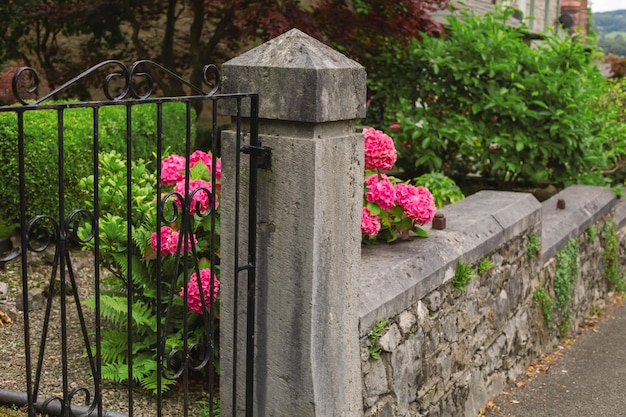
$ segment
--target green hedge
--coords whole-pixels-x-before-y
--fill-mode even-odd
[[[56,110],[27,111],[24,115],[25,173],[27,218],[40,214],[48,214],[57,219],[59,208],[59,188],[58,171],[59,161],[58,116]],[[92,108],[72,108],[63,110],[63,137],[65,214],[77,208],[82,208],[86,205],[81,201],[78,183],[80,179],[93,173],[93,154],[94,144]],[[19,225],[19,194],[17,114],[10,112],[0,114],[0,220],[0,236],[5,236],[13,232]],[[143,104],[131,107],[132,125],[132,159],[150,161],[151,168],[156,168],[156,104]],[[115,151],[126,155],[126,105],[104,106],[99,111],[99,152]],[[163,148],[166,153],[183,153],[185,144],[186,109],[184,103],[165,103],[163,107]],[[191,133],[195,137],[195,127]]]

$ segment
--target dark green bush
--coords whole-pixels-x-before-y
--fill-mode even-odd
[[[377,58],[381,74],[369,86],[386,97],[385,116],[387,125],[396,124],[400,126],[394,135],[398,145],[399,156],[398,165],[412,174],[436,171],[457,178],[470,174],[494,179],[501,183],[550,181],[565,185],[577,182],[606,184],[602,174],[616,163],[605,156],[605,150],[614,148],[616,141],[623,142],[624,126],[611,115],[616,104],[608,102],[604,111],[598,111],[596,102],[607,95],[608,83],[593,62],[593,49],[577,36],[563,37],[547,32],[543,41],[530,45],[525,36],[528,29],[525,25],[515,29],[505,23],[514,11],[509,10],[481,15],[449,16],[446,37],[414,39],[406,49],[390,44],[387,51]]]
[[[24,115],[24,154],[27,218],[40,214],[47,214],[57,218],[59,210],[59,155],[58,112],[54,110],[27,111]],[[63,110],[63,178],[65,215],[74,209],[84,206],[78,185],[80,179],[93,173],[94,138],[93,131],[93,108],[72,108]],[[0,113],[0,210],[0,235],[9,235],[19,224],[19,195],[17,114],[10,113]],[[131,115],[132,125],[132,159],[150,161],[149,166],[156,169],[155,159],[157,142],[156,122],[156,105],[143,104],[132,107]],[[100,152],[116,151],[126,155],[126,105],[103,106],[99,111],[99,137],[98,148]],[[163,107],[163,149],[169,152],[183,153],[185,144],[186,109],[183,103],[166,103]]]

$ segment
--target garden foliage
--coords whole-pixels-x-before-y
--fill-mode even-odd
[[[397,240],[409,240],[416,236],[425,238],[428,234],[420,227],[432,220],[436,212],[436,208],[433,195],[426,187],[413,185],[408,182],[404,182],[383,172],[392,169],[397,157],[397,153],[392,138],[381,131],[371,128],[363,128],[365,176],[361,229],[363,243],[373,243],[380,241],[393,242]]]
[[[212,358],[217,351],[214,335],[218,326],[211,318],[217,315],[219,253],[218,244],[219,216],[209,214],[218,208],[219,181],[221,177],[220,162],[208,154],[198,150],[189,157],[189,180],[185,180],[186,158],[173,154],[162,161],[162,198],[157,202],[157,176],[141,158],[132,164],[132,197],[131,240],[128,239],[126,167],[124,158],[116,151],[101,155],[99,188],[100,215],[99,224],[99,243],[100,263],[105,272],[100,298],[101,316],[106,320],[102,332],[102,378],[120,382],[128,379],[129,333],[132,339],[133,378],[149,391],[157,392],[157,348],[160,341],[164,342],[163,351],[173,369],[166,368],[161,389],[166,390],[175,383],[183,364],[185,348],[192,353],[192,366],[198,365],[199,371],[211,360],[212,366],[217,365]],[[88,238],[92,232],[92,223],[84,223],[77,232],[88,250],[95,250],[95,241]],[[93,211],[89,197],[94,193],[94,176],[87,176],[80,181],[83,197]],[[128,298],[132,297],[132,325],[129,331]],[[95,299],[90,299],[86,304],[95,309]],[[186,182],[189,186],[188,199],[185,190]],[[161,222],[157,222],[159,206]]]
[[[413,39],[408,49],[391,44],[379,58],[379,66],[385,68],[378,79],[369,84],[373,90],[386,93],[385,115],[387,124],[400,124],[396,138],[399,151],[399,166],[412,173],[439,171],[454,177],[476,174],[503,182],[533,182],[550,181],[562,184],[577,182],[605,183],[602,177],[603,169],[612,166],[614,161],[602,153],[616,146],[621,153],[625,136],[624,126],[612,118],[615,103],[607,103],[605,112],[597,112],[598,101],[606,94],[608,84],[593,62],[594,51],[578,35],[563,37],[548,32],[543,41],[531,43],[525,34],[529,31],[524,24],[517,28],[506,24],[514,10],[507,9],[481,15],[448,16],[447,36]]]
[[[24,112],[24,156],[27,218],[41,214],[58,216],[58,202],[59,184],[58,177],[59,155],[58,117],[56,109]],[[89,108],[63,109],[63,151],[64,165],[63,180],[66,214],[76,208],[84,207],[80,193],[79,180],[93,172],[93,150],[95,146],[93,130],[93,110]],[[0,113],[0,181],[3,185],[0,189],[0,235],[9,235],[19,224],[19,196],[17,115],[12,112]],[[156,106],[146,104],[132,107],[132,160],[154,161],[153,153],[156,149]],[[116,151],[126,156],[126,106],[104,106],[99,109],[100,129],[97,147],[100,152]],[[182,103],[166,103],[163,112],[163,147],[173,152],[181,152],[180,132],[185,132],[186,110]],[[149,165],[154,169],[155,163]]]

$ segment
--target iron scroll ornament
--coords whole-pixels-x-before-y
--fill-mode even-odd
[[[166,224],[173,224],[181,217],[183,225],[180,229],[182,232],[177,244],[176,255],[177,263],[181,256],[191,255],[197,259],[196,242],[190,238],[191,232],[190,216],[192,213],[200,218],[205,218],[211,215],[216,209],[216,197],[208,188],[200,187],[188,192],[187,196],[177,192],[169,192],[162,197],[159,203],[161,207],[161,221]],[[162,373],[163,377],[170,380],[175,380],[181,377],[186,369],[201,371],[210,363],[215,346],[210,338],[203,343],[197,343],[185,344],[184,349],[174,349],[167,356]],[[205,297],[200,297],[203,312],[202,321],[206,335],[211,333],[210,317],[214,317],[214,283],[211,279],[209,292],[210,296],[209,305],[206,305]],[[159,342],[164,349],[166,344],[167,334],[172,322],[171,310],[167,310],[165,317],[164,331]],[[200,294],[204,294],[200,271],[197,264],[193,267]],[[204,194],[207,198],[207,207],[203,209],[199,200],[194,197],[199,194]],[[175,287],[178,273],[171,275],[170,287]],[[174,292],[170,292],[168,296],[168,306],[173,304]],[[166,205],[170,205],[172,210],[168,217],[166,213]],[[187,298],[187,285],[183,286],[185,300]],[[185,246],[190,245],[187,249],[183,249],[183,241]]]
[[[61,293],[65,293],[64,286],[69,284],[71,288],[78,288],[70,255],[67,249],[67,242],[71,240],[82,245],[95,237],[96,219],[92,213],[85,209],[77,209],[70,212],[62,223],[58,223],[53,217],[46,215],[37,215],[28,222],[25,233],[27,251],[38,253],[44,252],[53,244],[55,245],[53,265],[48,285],[49,289],[46,303],[44,323],[49,323],[55,289],[57,282],[57,272],[60,272]],[[79,393],[85,394],[82,403],[86,405],[87,415],[91,415],[98,405],[98,401],[101,395],[95,383],[93,387],[96,395],[91,401],[91,394],[88,388],[80,386],[74,388],[68,392],[64,391],[63,395],[54,395],[45,399],[40,406],[41,416],[65,415],[67,407],[71,410],[68,415],[75,415],[73,402]],[[82,336],[92,375],[98,375],[96,362],[89,339],[85,318],[78,293],[72,291]],[[40,385],[44,366],[44,357],[49,330],[49,326],[45,325],[40,336],[40,342],[33,384],[29,389],[36,400],[39,396]],[[90,226],[91,232],[81,238],[77,232],[81,224]],[[27,311],[27,297],[25,297],[25,311]],[[61,312],[65,309],[62,302]],[[64,345],[63,349],[64,353],[67,349]],[[64,343],[67,338],[63,337]]]
[[[12,92],[16,100],[23,105],[37,105],[57,95],[71,86],[77,84],[95,72],[107,66],[117,67],[115,71],[110,72],[105,76],[103,84],[103,92],[109,101],[119,101],[130,98],[140,100],[148,99],[155,93],[153,76],[148,70],[140,71],[140,69],[148,67],[152,70],[157,70],[168,75],[190,89],[193,93],[203,96],[210,96],[216,94],[220,86],[221,81],[218,68],[213,64],[204,65],[202,72],[202,83],[209,88],[208,92],[186,80],[168,69],[153,61],[144,59],[136,61],[129,66],[117,60],[107,60],[93,66],[54,90],[35,100],[30,102],[20,94],[20,85],[26,85],[24,78],[31,75],[26,90],[29,94],[36,93],[40,86],[41,79],[33,67],[20,67],[16,72],[12,81]],[[116,95],[111,92],[111,81],[123,79],[122,91]],[[143,93],[138,90],[136,81],[140,77],[147,83],[147,87]]]

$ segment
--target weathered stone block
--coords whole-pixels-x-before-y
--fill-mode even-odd
[[[407,335],[413,331],[413,326],[415,326],[417,322],[416,315],[409,311],[403,311],[399,316],[399,327],[403,335]]]
[[[398,327],[394,322],[389,328],[385,334],[381,337],[379,341],[381,346],[384,351],[389,352],[394,351],[401,341],[402,337],[399,330],[398,331]]]
[[[368,401],[372,403],[367,406],[371,406],[378,400],[379,396],[383,395],[389,392],[389,387],[388,385],[385,366],[382,360],[369,359],[363,366],[363,370],[365,391],[365,396]]]
[[[365,116],[366,90],[366,73],[362,66],[326,45],[297,29],[293,29],[280,36],[228,61],[223,64],[223,91],[245,93],[251,92],[259,94],[259,117],[263,119],[319,123],[341,120],[359,119]],[[223,105],[223,112],[232,115],[236,114],[235,102],[225,101]],[[242,109],[245,114],[249,114],[249,104],[244,101]]]

